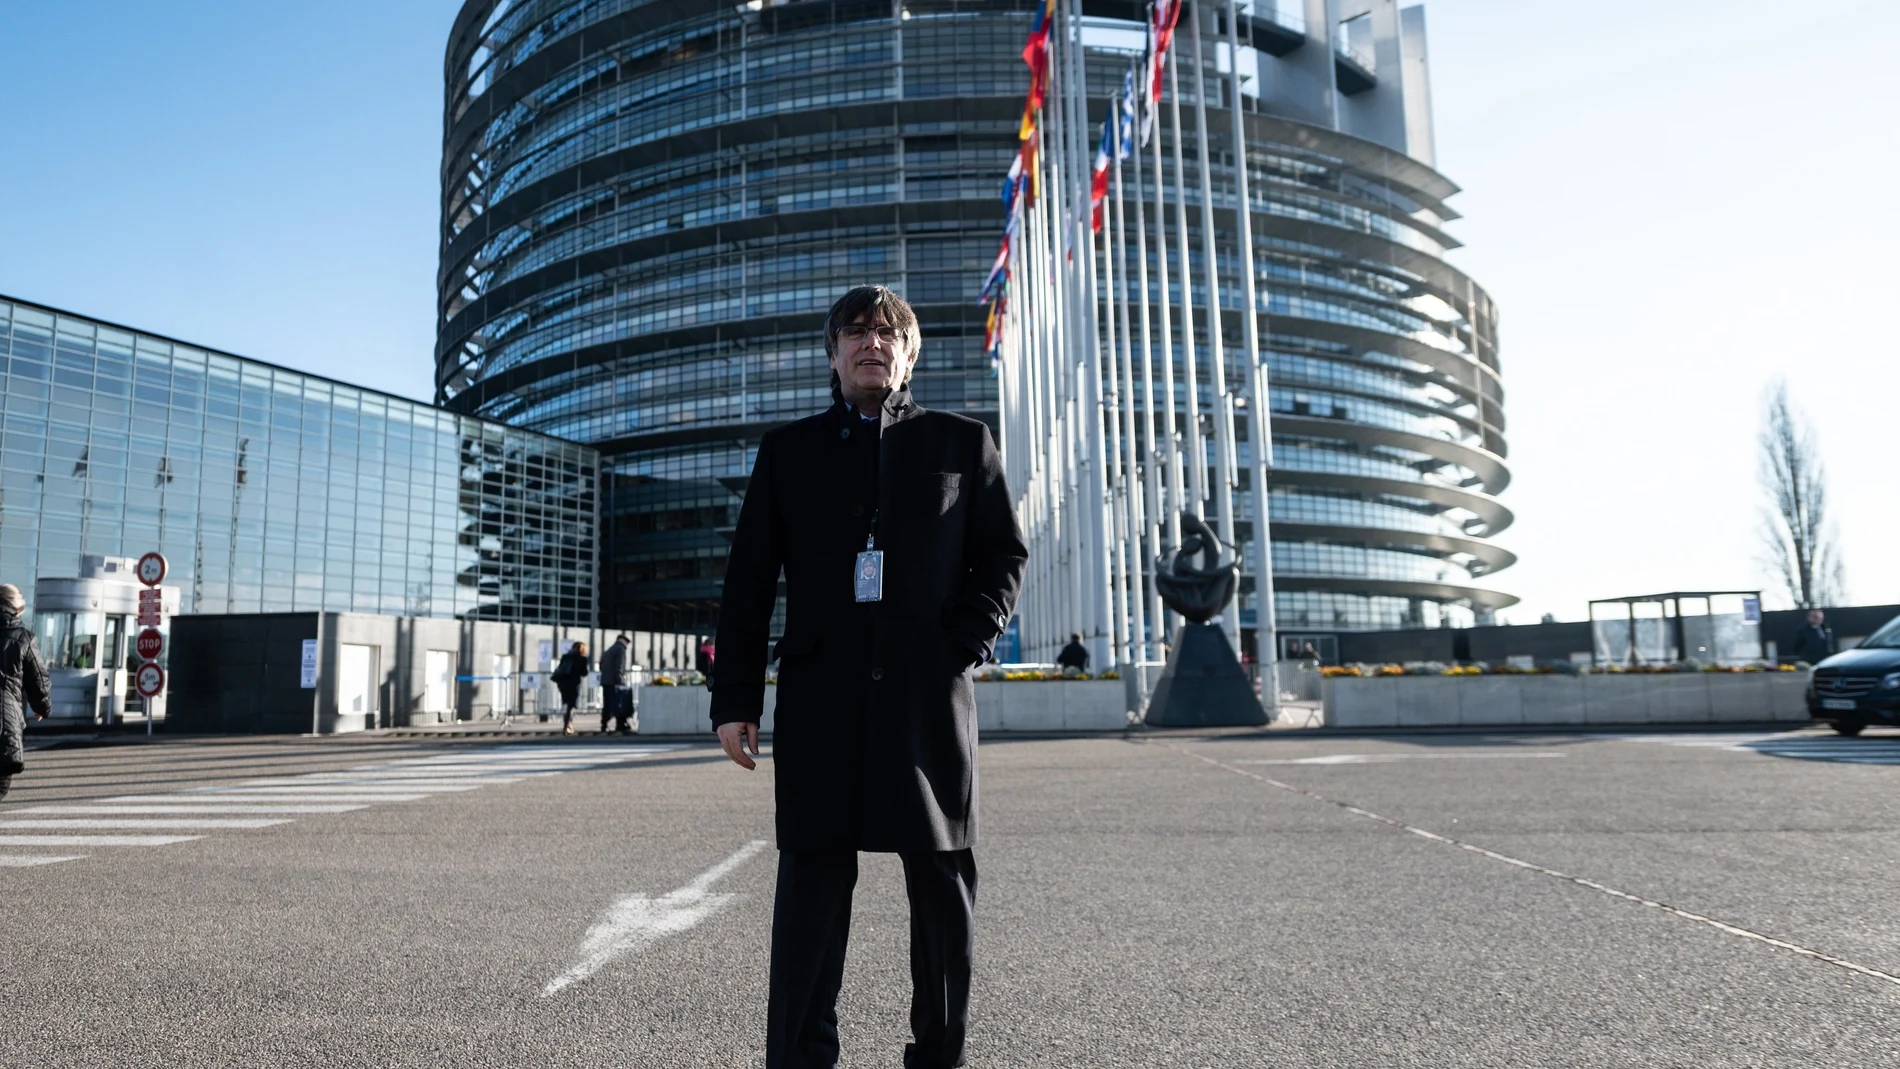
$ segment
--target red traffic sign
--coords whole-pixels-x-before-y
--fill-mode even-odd
[[[163,597],[163,591],[156,589],[146,589],[138,591],[138,600],[141,606],[149,604],[155,606],[162,605]]]
[[[148,552],[139,558],[136,565],[136,574],[141,583],[149,587],[156,587],[161,584],[167,573],[168,565],[164,556],[156,552]]]
[[[136,673],[136,689],[141,696],[148,698],[154,697],[164,690],[166,677],[165,672],[158,664],[149,662],[140,666]]]
[[[164,638],[161,632],[152,628],[146,628],[137,635],[135,642],[135,650],[143,661],[155,661],[162,653],[164,646]]]

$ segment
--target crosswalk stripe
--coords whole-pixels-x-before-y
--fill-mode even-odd
[[[166,814],[183,815],[197,814],[212,815],[307,815],[340,813],[369,808],[363,804],[301,804],[281,805],[225,804],[213,801],[196,804],[140,804],[134,803],[118,805],[88,804],[48,804],[22,808],[19,813],[83,815],[100,815]]]
[[[190,794],[310,795],[330,794],[359,796],[369,798],[392,795],[418,795],[458,793],[480,789],[475,785],[424,785],[388,783],[309,783],[290,779],[279,780],[248,781],[244,784],[222,787],[192,788]]]
[[[44,818],[25,817],[0,819],[0,832],[46,829],[89,829],[96,830],[119,829],[137,830],[146,829],[253,829],[291,823],[291,818],[208,817],[196,818],[164,817],[133,817],[66,818],[62,817]]]
[[[52,846],[160,846],[196,840],[203,837],[196,835],[95,835],[73,834],[13,835],[0,834],[0,846],[13,847]]]
[[[345,803],[364,804],[386,802],[406,802],[437,796],[432,794],[412,793],[307,793],[290,789],[265,788],[261,789],[202,789],[187,796],[172,795],[148,796],[125,796],[107,800],[115,802],[176,802],[200,799],[212,802],[272,802],[340,804]]]
[[[500,784],[511,784],[532,776],[547,775],[546,773],[513,773],[491,776],[418,777],[408,775],[356,773],[352,774],[331,774],[289,778],[263,778],[245,781],[245,785],[286,785],[302,783],[319,784],[376,784],[435,789],[461,788],[470,789]]]
[[[201,831],[264,828],[292,822],[296,816],[351,812],[377,804],[415,801],[568,772],[622,767],[641,758],[689,749],[688,745],[630,743],[557,749],[547,745],[517,745],[371,763],[335,771],[269,775],[234,783],[170,787],[168,793],[126,795],[35,806],[10,811],[0,819],[0,847],[66,847],[161,846],[204,838],[193,834],[112,834],[140,830]],[[84,854],[0,853],[0,867],[39,866],[86,858]]]

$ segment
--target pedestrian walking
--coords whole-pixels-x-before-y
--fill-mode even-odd
[[[1797,660],[1813,665],[1836,652],[1832,631],[1824,626],[1825,616],[1823,610],[1813,609],[1807,612],[1805,623],[1797,635],[1794,645],[1794,655]]]
[[[622,632],[603,655],[600,665],[601,684],[603,689],[603,702],[601,712],[601,732],[608,733],[611,721],[622,736],[632,734],[631,719],[633,712],[633,704],[629,673],[630,663],[630,637]]]
[[[1069,643],[1058,653],[1057,664],[1064,668],[1072,668],[1079,672],[1086,671],[1089,661],[1089,653],[1082,641],[1083,636],[1079,632],[1071,634]]]
[[[834,303],[824,324],[835,398],[830,410],[772,430],[761,440],[731,547],[717,637],[721,665],[711,692],[711,719],[730,759],[754,769],[771,623],[782,571],[785,584],[784,633],[774,653],[779,663],[774,748],[778,864],[766,1026],[766,1069],[828,1069],[838,1063],[837,1012],[859,851],[899,854],[910,902],[911,1030],[903,1064],[911,1069],[962,1066],[968,1021],[977,874],[976,710],[970,668],[985,661],[1013,612],[1027,557],[990,429],[980,422],[919,407],[906,388],[921,345],[916,315],[903,299],[883,286],[860,286]]]
[[[591,669],[586,641],[575,641],[561,658],[550,678],[555,684],[559,692],[563,707],[563,735],[570,736],[574,734],[573,719],[578,702],[580,686]]]
[[[21,621],[25,601],[19,589],[12,584],[0,584],[0,799],[4,799],[11,787],[13,777],[24,771],[24,739],[25,713],[30,708],[36,720],[44,720],[51,712],[49,675],[32,633]]]
[[[716,645],[710,637],[702,641],[697,648],[695,656],[695,666],[697,671],[703,675],[709,677],[713,674],[716,651]]]

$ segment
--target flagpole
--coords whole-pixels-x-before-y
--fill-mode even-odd
[[[1228,38],[1233,86],[1231,115],[1237,201],[1236,212],[1244,306],[1243,324],[1247,358],[1242,364],[1251,372],[1250,434],[1253,444],[1251,460],[1251,491],[1255,548],[1256,664],[1260,673],[1262,699],[1270,721],[1279,717],[1277,621],[1275,615],[1275,587],[1272,564],[1269,481],[1272,453],[1269,365],[1260,344],[1257,278],[1254,266],[1247,149],[1241,93],[1240,58],[1236,0],[1227,0]]]
[[[1109,261],[1120,268],[1116,317],[1119,321],[1121,344],[1117,381],[1122,425],[1124,526],[1121,539],[1126,559],[1132,566],[1125,573],[1129,637],[1127,656],[1131,669],[1137,671],[1146,637],[1142,560],[1142,515],[1145,503],[1138,473],[1132,340],[1128,312],[1129,301],[1125,222],[1122,181],[1122,157],[1127,146],[1123,140],[1132,130],[1124,125],[1132,100],[1128,97],[1133,88],[1131,80],[1117,101],[1114,119],[1114,151],[1111,157],[1113,199],[1111,221],[1106,228],[1112,233],[1116,251]]]
[[[1206,496],[1206,455],[1199,423],[1198,371],[1194,323],[1191,259],[1189,245],[1185,174],[1182,146],[1184,132],[1179,107],[1178,66],[1171,48],[1166,57],[1170,102],[1170,115],[1174,131],[1173,150],[1177,253],[1181,276],[1181,303],[1183,370],[1186,380],[1186,418],[1185,449],[1191,495],[1187,508],[1196,518],[1204,518]]]
[[[1216,480],[1213,497],[1219,537],[1225,546],[1236,547],[1233,511],[1233,487],[1236,480],[1234,448],[1232,399],[1226,387],[1224,329],[1218,272],[1218,247],[1211,182],[1212,161],[1207,130],[1206,69],[1203,64],[1202,27],[1198,2],[1190,8],[1192,34],[1199,192],[1201,200],[1202,246],[1205,270],[1212,416],[1215,420]],[[1222,612],[1223,624],[1234,651],[1240,651],[1239,605],[1237,597],[1229,601]]]
[[[1079,194],[1074,217],[1077,257],[1073,270],[1078,281],[1077,304],[1082,380],[1075,395],[1081,415],[1079,430],[1085,459],[1081,489],[1086,509],[1090,600],[1088,617],[1093,644],[1103,656],[1091,660],[1097,666],[1116,661],[1113,653],[1111,511],[1108,475],[1109,461],[1104,423],[1102,334],[1098,326],[1099,311],[1090,190],[1093,182],[1083,183],[1093,169],[1078,169],[1072,186]],[[1079,160],[1090,155],[1092,129],[1087,114],[1086,56],[1083,45],[1081,0],[1068,0],[1073,27],[1071,57],[1073,80],[1070,95],[1077,123],[1071,136]]]
[[[1166,461],[1167,500],[1164,508],[1157,503],[1161,521],[1166,525],[1169,548],[1179,548],[1181,541],[1180,517],[1186,504],[1186,490],[1181,449],[1181,438],[1177,423],[1177,384],[1172,327],[1172,298],[1169,277],[1165,215],[1166,187],[1162,159],[1159,113],[1161,103],[1158,94],[1152,94],[1152,86],[1159,85],[1158,80],[1150,84],[1154,113],[1152,151],[1155,179],[1155,259],[1158,281],[1160,343],[1163,363],[1163,395],[1161,402],[1164,435],[1163,448]],[[1177,614],[1164,613],[1163,653],[1172,645],[1172,639],[1178,625]],[[1156,58],[1156,63],[1166,65],[1165,50]],[[1158,550],[1151,565],[1158,568],[1161,554]]]
[[[1109,537],[1107,547],[1111,555],[1109,585],[1112,645],[1110,660],[1116,668],[1124,667],[1128,659],[1127,559],[1124,536],[1127,517],[1127,472],[1123,464],[1121,424],[1115,417],[1126,403],[1122,380],[1117,369],[1110,378],[1113,388],[1105,393],[1098,417],[1105,426],[1107,445],[1102,461],[1108,475]],[[1116,257],[1113,231],[1104,217],[1102,232],[1101,293],[1105,302],[1112,302],[1115,291]],[[1113,310],[1102,316],[1106,345],[1105,374],[1118,367],[1116,360],[1118,337]],[[1111,141],[1110,167],[1118,146],[1118,111],[1112,109],[1108,121]],[[1094,179],[1091,175],[1090,228],[1094,228]]]
[[[1143,418],[1146,451],[1145,484],[1147,511],[1144,525],[1145,551],[1137,557],[1144,575],[1160,555],[1160,517],[1164,510],[1160,491],[1163,466],[1171,467],[1166,454],[1157,444],[1153,340],[1151,335],[1147,245],[1145,227],[1141,152],[1134,152],[1132,158],[1134,163],[1136,262],[1142,352]],[[1144,660],[1159,661],[1165,641],[1163,608],[1158,589],[1151,581],[1148,591],[1148,619],[1153,630],[1148,634]],[[1167,305],[1164,273],[1162,313],[1165,318]],[[1148,71],[1143,70],[1144,90],[1147,86]],[[1158,137],[1154,146],[1158,158]]]

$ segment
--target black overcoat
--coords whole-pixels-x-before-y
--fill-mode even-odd
[[[38,651],[34,637],[17,616],[0,613],[0,775],[11,775],[24,769],[24,716],[29,710],[40,716],[51,715],[49,673]]]
[[[888,397],[876,422],[864,420],[842,404],[766,433],[760,444],[731,547],[717,636],[718,662],[711,703],[713,725],[761,719],[770,622],[783,571],[786,612],[779,662],[773,748],[779,846],[786,850],[949,851],[973,846],[977,825],[976,710],[970,669],[984,660],[1013,612],[1027,558],[993,438],[983,422],[923,409],[901,390]],[[852,572],[875,521],[877,547],[885,553],[882,601],[856,602]],[[862,435],[878,434],[873,454]]]

